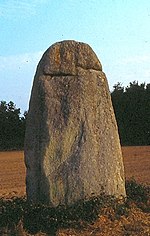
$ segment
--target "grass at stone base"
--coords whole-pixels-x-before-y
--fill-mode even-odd
[[[115,199],[114,197],[102,195],[98,197],[93,196],[88,200],[81,200],[72,206],[67,208],[63,206],[58,206],[57,208],[53,208],[41,204],[35,205],[27,202],[25,198],[0,199],[0,235],[40,235],[44,235],[73,236],[80,235],[86,236],[91,235],[95,236],[98,235],[109,236],[107,235],[116,236],[121,235],[125,236],[132,235],[150,236],[150,187],[136,183],[134,180],[126,181],[127,199]]]

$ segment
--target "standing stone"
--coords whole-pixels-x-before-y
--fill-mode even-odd
[[[26,186],[27,184],[27,196],[30,201],[37,202],[50,203],[53,207],[61,204],[70,205],[80,199],[87,198],[93,195],[98,195],[103,192],[108,195],[125,196],[125,189],[124,172],[121,149],[118,135],[118,131],[112,105],[106,77],[102,70],[101,64],[92,49],[86,44],[74,41],[64,41],[52,45],[44,54],[37,68],[32,90],[29,110],[26,127],[25,146],[25,161],[27,169]]]

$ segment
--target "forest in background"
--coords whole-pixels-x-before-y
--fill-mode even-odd
[[[134,81],[133,80],[126,88],[122,87],[121,83],[116,83],[118,84],[114,85],[113,90],[111,94],[112,101],[117,122],[118,126],[120,139],[122,147],[123,146],[131,146],[146,145],[150,145],[150,84],[146,84],[144,83],[138,84],[138,82]]]
[[[140,83],[133,81],[127,87],[123,87],[121,83],[117,83],[117,84],[113,86],[113,90],[111,93],[112,102],[118,126],[119,134],[122,147],[123,146],[131,146],[146,145],[150,145],[150,84]],[[7,103],[6,101],[1,101],[0,104],[0,151],[5,150],[23,150],[24,146],[25,128],[26,127],[27,111],[21,116],[20,108],[17,108],[15,104],[11,101]]]

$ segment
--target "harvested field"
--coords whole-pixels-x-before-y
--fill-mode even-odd
[[[146,184],[150,184],[150,146],[132,146],[130,147],[122,147],[122,151],[124,160],[125,174],[126,178],[128,179],[134,177],[135,180],[140,183]]]
[[[25,195],[25,173],[24,156],[23,151],[13,151],[9,152],[0,152],[0,197],[22,196]],[[150,146],[138,146],[133,147],[122,147],[123,156],[124,158],[125,174],[127,179],[133,177],[134,177],[137,182],[148,184],[150,183]]]
[[[150,215],[147,211],[145,212],[138,208],[134,202],[130,205],[130,209],[127,214],[123,215],[118,218],[115,213],[112,207],[105,207],[101,213],[96,221],[92,224],[88,223],[80,222],[80,227],[75,224],[74,226],[66,228],[61,228],[57,230],[57,234],[48,234],[40,232],[33,235],[40,236],[44,235],[71,236],[91,236],[89,235],[98,236],[120,236],[130,235],[135,236],[150,236]],[[25,173],[24,156],[23,152],[19,151],[15,151],[11,152],[0,152],[0,198],[2,197],[8,199],[16,196],[21,198],[25,193]],[[150,177],[149,173],[150,169],[150,146],[144,147],[122,147],[123,157],[124,157],[125,173],[127,179],[134,177],[137,182],[141,183],[150,184]],[[31,236],[31,234],[27,233],[23,228],[22,222],[20,222],[16,228],[6,227],[0,229],[0,235],[22,235]],[[148,205],[145,206],[146,211]]]
[[[24,155],[23,151],[13,151],[9,152],[0,152],[0,197],[4,196],[6,197],[17,196],[19,197],[25,195],[25,170],[24,159]]]

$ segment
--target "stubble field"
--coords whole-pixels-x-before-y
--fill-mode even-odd
[[[17,196],[19,197],[25,195],[25,174],[24,155],[23,151],[13,151],[9,152],[0,152],[0,197],[10,197]],[[140,183],[149,184],[150,182],[150,146],[136,146],[132,147],[122,147],[123,159],[124,160],[125,172],[126,179],[133,177],[136,181]]]

